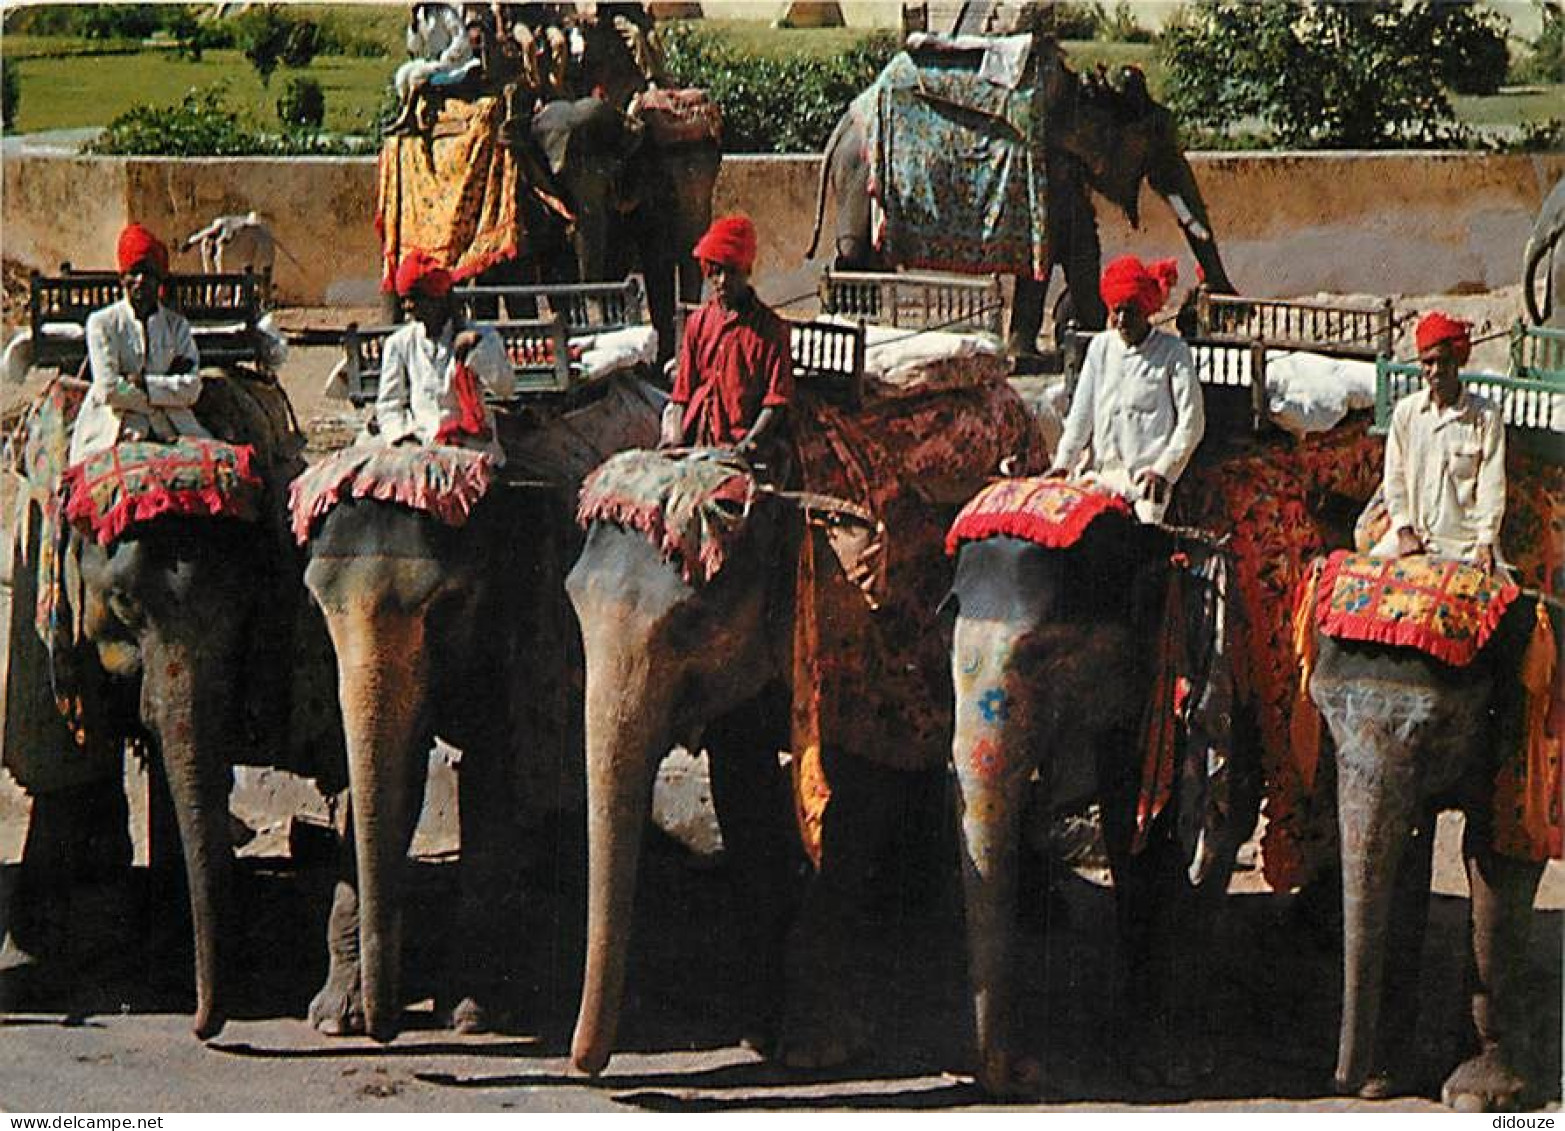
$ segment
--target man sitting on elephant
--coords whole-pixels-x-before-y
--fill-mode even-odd
[[[1149,266],[1132,256],[1122,256],[1106,266],[1100,281],[1100,293],[1109,313],[1110,328],[1096,334],[1088,348],[1050,476],[1085,475],[1132,501],[1137,517],[1147,523],[1161,523],[1170,501],[1172,489],[1203,437],[1205,424],[1203,400],[1189,348],[1177,336],[1153,328],[1149,319],[1163,306],[1178,277],[1174,260],[1156,261]]]
[[[200,355],[189,323],[181,314],[161,304],[161,288],[169,272],[168,248],[143,226],[133,223],[121,231],[117,248],[117,264],[124,298],[88,316],[85,331],[92,384],[76,419],[69,455],[72,464],[123,439],[171,441],[178,435],[210,436],[190,410],[200,395]]]
[[[473,448],[489,453],[498,465],[504,458],[480,384],[502,399],[514,393],[516,376],[502,339],[493,329],[463,325],[451,294],[452,278],[449,272],[424,252],[412,252],[402,260],[395,275],[395,287],[409,321],[385,340],[375,414],[379,435],[389,445],[411,438],[421,442]]]
[[[1426,554],[1466,560],[1492,572],[1506,498],[1504,423],[1495,404],[1463,388],[1458,370],[1471,353],[1470,325],[1434,311],[1419,322],[1414,335],[1426,387],[1403,398],[1395,407],[1385,450],[1384,493],[1391,528],[1371,553],[1382,558]]]
[[[693,248],[711,288],[710,300],[690,315],[682,341],[670,403],[663,415],[662,446],[686,444],[733,449],[742,457],[777,469],[784,452],[784,416],[795,389],[788,326],[757,296],[748,279],[757,254],[757,231],[748,216],[738,215],[717,219]]]

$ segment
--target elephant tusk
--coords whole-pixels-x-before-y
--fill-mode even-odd
[[[1179,194],[1170,194],[1168,200],[1181,226],[1187,230],[1191,236],[1203,242],[1208,242],[1211,238],[1211,233],[1195,216]]]

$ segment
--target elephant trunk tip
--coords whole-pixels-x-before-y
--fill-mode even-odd
[[[571,1057],[576,1070],[588,1076],[597,1077],[604,1071],[610,1058],[610,1051],[599,1042],[579,1036],[573,1042]]]
[[[400,1031],[400,1011],[393,1012],[390,1016],[367,1008],[365,1022],[367,1035],[375,1042],[381,1044],[388,1044],[395,1040]]]
[[[201,1008],[195,1015],[192,1022],[192,1031],[196,1038],[203,1041],[209,1040],[219,1035],[226,1025],[226,1017],[222,1011],[214,1008]]]

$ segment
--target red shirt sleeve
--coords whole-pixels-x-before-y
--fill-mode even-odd
[[[765,368],[766,392],[762,403],[763,407],[774,406],[785,406],[791,402],[794,392],[794,383],[791,353],[791,331],[786,322],[777,317],[773,324],[773,333],[769,335],[771,348],[768,352]]]
[[[693,393],[696,379],[695,366],[696,345],[702,329],[702,307],[689,313],[687,317],[680,346],[675,376],[670,399],[674,404],[687,405]]]

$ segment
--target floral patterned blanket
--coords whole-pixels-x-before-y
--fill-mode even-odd
[[[1335,638],[1413,647],[1458,668],[1469,665],[1486,644],[1505,611],[1520,592],[1517,585],[1459,561],[1422,556],[1386,560],[1340,550],[1314,564],[1317,577],[1306,586],[1316,594],[1315,620],[1321,631]]]
[[[986,487],[964,507],[946,535],[946,554],[953,555],[962,543],[1004,535],[1023,539],[1048,548],[1061,549],[1074,545],[1095,519],[1110,511],[1130,515],[1130,506],[1121,496],[1084,483],[1072,483],[1063,479],[1023,478],[1001,480]]]
[[[970,273],[1006,273],[1042,278],[1048,270],[1046,177],[1041,146],[1035,145],[1032,89],[1011,89],[982,78],[956,55],[922,57],[918,64],[906,52],[896,56],[855,104],[855,111],[866,124],[866,146],[870,169],[870,192],[885,218],[874,234],[875,245],[897,264]]]
[[[166,515],[233,518],[248,521],[257,520],[264,486],[254,467],[254,448],[195,437],[182,437],[172,443],[122,442],[94,454],[66,469],[62,481],[67,520],[102,545],[108,545],[135,524]]]
[[[314,524],[346,497],[394,502],[430,514],[448,526],[461,527],[490,488],[495,475],[493,462],[486,453],[442,445],[410,445],[390,446],[363,444],[330,455],[295,479],[288,490],[293,535],[300,546],[307,542]]]

